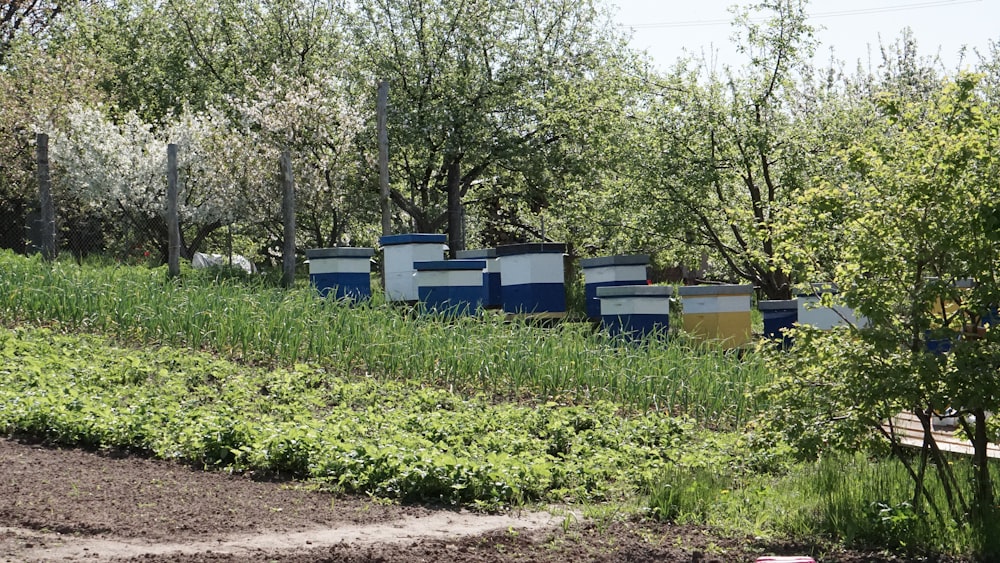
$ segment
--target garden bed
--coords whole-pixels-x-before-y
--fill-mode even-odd
[[[812,547],[765,543],[754,539],[722,537],[705,528],[616,519],[591,521],[560,511],[517,511],[500,515],[376,502],[364,497],[337,495],[319,491],[300,481],[256,481],[248,477],[196,470],[183,465],[109,451],[96,452],[0,439],[0,561],[85,561],[138,560],[149,562],[305,561],[456,561],[637,561],[752,561],[762,553],[792,554],[813,551]],[[870,553],[838,551],[822,554],[821,561],[898,561],[902,559]]]

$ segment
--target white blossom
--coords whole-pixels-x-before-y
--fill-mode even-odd
[[[195,113],[187,110],[158,131],[132,111],[115,124],[100,107],[73,106],[67,114],[65,127],[57,128],[52,142],[51,157],[58,171],[56,179],[61,189],[75,193],[84,203],[109,211],[123,211],[138,217],[155,218],[166,213],[166,179],[167,143],[178,144],[178,210],[182,223],[193,225],[233,222],[244,205],[242,194],[222,161],[231,155],[216,150],[227,143],[232,133],[224,116],[218,111]]]

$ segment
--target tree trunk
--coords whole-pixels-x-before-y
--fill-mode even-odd
[[[977,550],[981,561],[995,561],[1000,554],[1000,539],[995,532],[995,517],[998,509],[994,504],[994,497],[989,465],[988,449],[989,440],[986,423],[986,413],[984,407],[970,409],[975,419],[974,428],[969,428],[969,424],[963,419],[961,423],[967,434],[971,435],[974,448],[973,456],[974,474],[974,497],[971,516],[971,522],[979,543]]]
[[[768,300],[787,300],[792,298],[789,276],[784,271],[772,271],[765,275],[759,280],[760,288]]]
[[[986,416],[984,408],[977,408],[972,410],[976,420],[973,439],[974,451],[973,461],[975,466],[976,486],[976,501],[977,509],[982,516],[989,518],[994,502],[992,484],[989,469],[988,446],[989,441],[986,423]]]
[[[938,471],[943,491],[945,495],[951,516],[956,521],[961,521],[962,515],[968,513],[968,508],[960,486],[955,478],[952,467],[944,457],[933,436],[930,411],[925,411],[918,408],[913,411],[920,421],[923,431],[925,446],[929,446],[931,456]]]

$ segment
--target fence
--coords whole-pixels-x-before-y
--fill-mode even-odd
[[[234,234],[252,226],[250,220],[244,224],[234,222],[224,225],[217,221],[183,232],[178,212],[178,194],[177,145],[169,145],[165,156],[167,163],[165,213],[139,214],[123,209],[95,209],[74,198],[71,190],[56,194],[52,189],[47,134],[37,134],[36,139],[38,199],[36,209],[22,208],[21,218],[12,213],[8,218],[25,225],[24,246],[10,245],[26,252],[39,252],[47,259],[52,260],[62,251],[70,251],[78,261],[91,254],[102,254],[124,262],[166,263],[171,274],[178,275],[180,257],[190,259],[195,252],[207,246],[222,247],[232,258]],[[274,232],[270,246],[281,248],[280,261],[283,265],[283,283],[290,286],[294,279],[296,249],[295,196],[294,177],[290,153],[284,150],[281,159],[282,210],[280,220],[280,232]],[[268,232],[255,225],[254,235]]]

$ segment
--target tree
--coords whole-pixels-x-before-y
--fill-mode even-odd
[[[738,48],[750,59],[745,68],[716,71],[704,60],[682,59],[663,80],[643,117],[649,137],[637,152],[646,157],[637,169],[633,187],[635,197],[645,205],[647,216],[637,215],[636,221],[689,251],[677,258],[700,262],[705,254],[724,266],[729,275],[752,282],[771,300],[791,297],[790,273],[776,259],[776,230],[796,194],[806,187],[828,148],[849,137],[842,94],[834,75],[816,76],[810,61],[813,47],[803,1],[775,0],[761,3],[739,14],[737,20],[744,37]],[[771,14],[769,20],[758,24],[753,18],[758,11]]]
[[[240,212],[247,204],[246,195],[233,180],[228,167],[234,156],[219,150],[238,138],[230,132],[228,119],[220,112],[186,112],[158,131],[133,112],[126,114],[120,124],[110,120],[100,108],[86,107],[78,104],[68,113],[65,125],[55,128],[57,132],[52,144],[52,159],[57,168],[56,182],[62,191],[75,193],[91,212],[124,222],[135,236],[137,244],[159,250],[165,262],[167,256],[166,195],[166,147],[168,143],[178,143],[180,188],[178,209],[181,225],[182,257],[191,258],[212,232],[235,221]]]
[[[50,132],[40,128],[42,124],[60,122],[71,101],[97,102],[101,94],[93,87],[91,67],[93,60],[86,54],[69,56],[26,41],[20,41],[5,54],[5,62],[0,70],[0,99],[4,99],[4,107],[0,114],[0,247],[26,251],[26,228],[30,213],[37,205],[36,163],[34,142],[35,132]],[[79,216],[71,202],[56,202],[61,208],[62,225],[73,223]]]
[[[340,18],[343,8],[339,0],[214,0],[210,1],[176,0],[121,0],[116,2],[96,3],[71,13],[72,26],[69,31],[58,38],[61,49],[94,54],[102,60],[94,68],[97,83],[121,112],[135,111],[146,122],[157,123],[181,112],[185,106],[193,109],[226,108],[231,98],[243,99],[252,87],[251,79],[267,80],[276,66],[286,75],[303,77],[341,63]]]
[[[356,195],[361,193],[362,154],[355,142],[361,116],[355,111],[344,70],[347,56],[340,43],[342,3],[334,0],[262,0],[248,3],[224,0],[209,2],[129,0],[97,4],[72,13],[70,31],[57,37],[62,52],[91,54],[93,81],[105,92],[103,111],[110,123],[123,127],[137,120],[148,125],[155,137],[166,142],[177,123],[195,114],[212,115],[214,124],[228,128],[224,141],[198,149],[213,152],[212,183],[224,177],[246,203],[237,219],[242,233],[261,242],[261,248],[280,247],[281,223],[278,215],[275,172],[281,149],[292,149],[296,171],[299,218],[304,245],[329,245],[361,231],[371,206]],[[205,240],[195,235],[189,242]]]
[[[995,525],[996,513],[987,447],[992,435],[986,414],[1000,409],[1000,330],[992,326],[1000,296],[997,279],[1000,262],[1000,147],[997,142],[1000,114],[984,99],[980,75],[960,74],[926,99],[886,92],[875,100],[880,120],[840,156],[848,181],[843,184],[823,183],[801,193],[802,214],[788,222],[797,248],[786,251],[799,257],[829,245],[831,235],[825,227],[835,228],[840,260],[833,277],[845,292],[845,300],[869,319],[871,327],[861,330],[850,328],[821,335],[806,331],[796,338],[795,349],[775,367],[791,375],[778,384],[780,420],[800,419],[788,427],[801,430],[798,443],[817,445],[818,440],[800,440],[825,428],[838,437],[826,443],[854,446],[864,430],[886,433],[914,481],[913,507],[962,526],[968,513],[987,558],[1000,554]],[[970,490],[955,476],[931,434],[932,417],[952,407],[973,447],[974,480]],[[915,413],[924,428],[924,449],[916,460],[903,453],[895,437],[882,426],[903,409]],[[929,461],[948,495],[948,507],[934,507],[924,487]],[[962,289],[962,280],[975,280],[974,288]],[[987,328],[976,330],[986,318]]]
[[[0,69],[4,66],[6,57],[13,48],[16,42],[24,36],[35,39],[43,35],[64,11],[80,3],[78,0],[59,1],[53,0],[6,0],[0,4]]]
[[[375,237],[365,228],[377,220],[377,199],[365,196],[363,170],[375,167],[370,160],[365,161],[358,145],[358,136],[364,125],[364,117],[351,102],[349,88],[341,77],[320,71],[306,77],[290,76],[276,66],[269,81],[251,79],[247,99],[234,102],[244,135],[257,149],[260,162],[275,163],[281,150],[287,149],[292,152],[295,169],[297,200],[297,224],[300,242],[312,247],[335,246],[357,240],[373,242]],[[247,218],[255,216],[263,230],[276,242],[283,236],[276,205],[280,197],[247,197],[252,209]],[[233,169],[233,178],[244,178],[247,194],[268,194],[273,192],[262,185],[254,185],[254,176]]]
[[[417,231],[434,232],[447,228],[451,250],[464,248],[463,214],[471,211],[473,225],[481,223],[489,245],[525,235],[522,215],[548,207],[555,188],[571,175],[584,173],[586,166],[574,149],[589,134],[587,118],[602,110],[602,100],[617,93],[612,88],[601,89],[594,84],[623,65],[616,52],[626,51],[622,40],[612,32],[594,0],[522,0],[507,3],[478,0],[360,0],[349,24],[357,57],[358,84],[368,84],[373,95],[378,80],[391,81],[389,128],[391,151],[392,202],[408,216]]]

